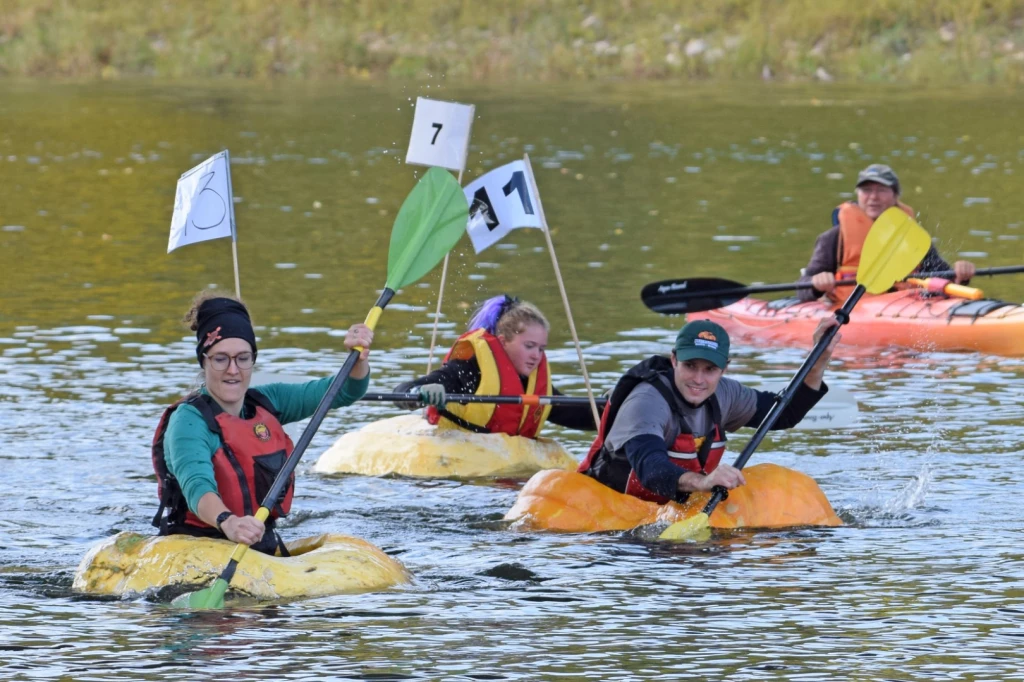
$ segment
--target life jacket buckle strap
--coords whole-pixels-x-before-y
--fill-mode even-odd
[[[151,521],[152,526],[159,529],[163,529],[165,526],[163,515],[165,507],[165,503],[161,499],[161,502],[157,511]]]
[[[488,428],[468,421],[454,414],[443,408],[439,408],[438,412],[441,416],[462,428],[469,431],[482,434],[487,434],[491,433]]]

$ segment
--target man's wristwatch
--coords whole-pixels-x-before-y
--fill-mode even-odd
[[[223,511],[216,517],[215,524],[218,530],[223,533],[223,531],[221,527],[223,522],[233,515],[231,511]]]

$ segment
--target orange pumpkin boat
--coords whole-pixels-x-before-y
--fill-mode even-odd
[[[661,505],[617,492],[583,474],[559,470],[545,470],[534,475],[521,490],[516,502],[503,518],[514,522],[514,528],[571,532],[622,531],[653,523],[674,523],[699,513],[709,498],[710,493],[693,493],[685,504],[669,503]],[[710,525],[715,528],[813,526],[840,526],[842,522],[815,481],[807,475],[775,464],[763,463],[743,469],[747,484],[729,492],[728,498],[717,506],[710,518]]]
[[[1024,356],[1024,306],[991,299],[969,300],[929,295],[920,288],[877,295],[865,295],[850,316],[850,323],[842,328],[842,345],[870,348],[894,346],[927,351],[976,351],[1005,356]],[[768,301],[748,296],[728,306],[704,312],[688,313],[687,320],[707,319],[718,323],[735,339],[743,339],[763,344],[780,343],[806,347],[820,318],[832,316],[838,305],[816,301],[800,302],[793,298]]]

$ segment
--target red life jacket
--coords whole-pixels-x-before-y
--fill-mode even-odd
[[[213,398],[204,394],[197,394],[176,403],[165,410],[156,429],[152,445],[152,460],[157,479],[157,490],[161,505],[153,521],[162,535],[174,533],[223,536],[190,511],[179,484],[167,467],[164,449],[164,439],[170,418],[174,411],[183,404],[191,405],[199,411],[210,431],[219,437],[221,445],[212,455],[217,492],[227,508],[237,517],[253,515],[270,489],[276,476],[293,450],[293,443],[278,420],[277,413],[268,399],[256,389],[248,389],[242,414],[255,413],[252,419],[232,416],[223,411]],[[271,532],[275,519],[288,515],[293,495],[294,472],[285,491],[273,507],[265,526]]]
[[[704,404],[711,412],[712,428],[707,436],[695,438],[685,419],[678,411],[676,398],[661,377],[673,382],[673,370],[670,360],[662,356],[653,356],[630,369],[617,383],[605,407],[597,436],[577,471],[588,475],[617,491],[661,504],[670,500],[645,488],[624,456],[610,451],[605,444],[605,440],[625,399],[640,383],[648,383],[656,388],[677,416],[681,432],[668,448],[669,461],[680,469],[680,475],[685,472],[710,473],[718,466],[724,454],[726,442],[725,431],[721,424],[721,411],[717,399],[713,394]],[[687,493],[680,493],[676,500],[684,500]]]
[[[477,395],[505,395],[512,396],[527,395],[550,396],[552,391],[546,356],[528,378],[525,390],[520,376],[498,338],[482,329],[476,329],[461,335],[445,357],[444,362],[454,359],[465,360],[475,356],[481,372],[481,379],[475,391]],[[504,433],[511,436],[537,437],[550,411],[550,406],[482,403],[462,405],[453,403],[440,410],[432,406],[427,409],[427,421],[443,428],[461,428],[480,433]]]

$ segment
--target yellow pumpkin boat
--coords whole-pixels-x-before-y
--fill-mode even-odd
[[[692,493],[684,504],[672,502],[661,505],[617,492],[586,475],[563,471],[541,471],[532,477],[520,492],[516,502],[504,517],[520,529],[571,532],[621,531],[656,523],[672,523],[691,517],[700,512],[710,497],[710,493]],[[769,528],[799,526],[841,526],[842,522],[815,481],[805,474],[775,464],[763,463],[744,469],[746,484],[730,491],[727,499],[718,505],[710,518],[710,526],[716,528]]]
[[[413,477],[438,478],[525,477],[543,469],[575,470],[578,463],[559,443],[546,438],[533,439],[503,434],[479,434],[457,429],[440,429],[418,414],[407,414],[371,423],[358,430],[344,434],[316,462],[315,471],[327,474],[356,474],[372,476],[397,475]]]
[[[259,600],[284,599],[377,591],[410,581],[410,576],[403,565],[366,541],[344,535],[326,534],[286,543],[291,557],[277,557],[251,551],[245,553],[231,582],[231,590]],[[187,589],[209,586],[222,572],[236,544],[222,539],[200,538],[183,535],[147,536],[130,532],[122,532],[97,544],[83,558],[74,577],[73,590],[86,594],[121,596],[138,595],[172,585]]]

